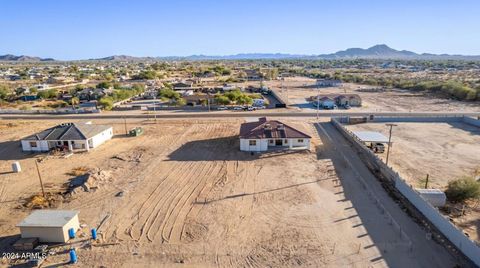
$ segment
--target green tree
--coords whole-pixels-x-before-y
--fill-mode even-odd
[[[44,90],[37,93],[37,96],[42,99],[52,99],[57,97],[57,91],[54,89],[50,89],[48,90]]]
[[[0,85],[0,99],[1,99],[5,100],[7,97],[9,93],[9,91],[7,87],[8,86],[2,85]]]
[[[99,105],[100,105],[106,110],[111,110],[113,108],[113,104],[114,102],[112,98],[110,97],[104,97],[99,100]]]
[[[230,104],[231,101],[230,100],[228,97],[222,95],[219,95],[215,96],[215,102],[222,105],[226,105]]]
[[[103,82],[102,82],[96,85],[96,88],[107,88],[107,89],[111,87],[113,85],[110,83],[105,81]]]
[[[175,100],[175,104],[178,106],[185,106],[186,104],[186,103],[185,99],[181,98]]]

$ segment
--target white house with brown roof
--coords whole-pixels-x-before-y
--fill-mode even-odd
[[[265,117],[261,117],[258,122],[248,122],[241,125],[240,132],[240,151],[266,151],[270,149],[299,149],[310,150],[310,136],[277,120],[269,120]]]

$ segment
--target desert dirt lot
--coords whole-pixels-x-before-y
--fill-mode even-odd
[[[389,161],[393,168],[401,174],[401,176],[413,185],[417,187],[423,186],[424,180],[427,174],[429,174],[429,187],[440,188],[445,187],[450,180],[465,176],[472,176],[480,167],[480,128],[459,122],[445,123],[436,123],[397,123],[392,132],[392,148]],[[346,126],[353,131],[374,131],[379,132],[388,137],[389,129],[384,123],[367,123],[365,124],[352,125]],[[386,153],[377,155],[385,160]]]
[[[465,176],[478,176],[480,169],[480,128],[459,122],[450,123],[395,123],[399,126],[394,127],[392,137],[393,143],[389,163],[405,179],[415,187],[424,188],[426,175],[429,174],[429,182],[428,187],[433,188],[445,189],[448,181]],[[456,219],[456,224],[462,227],[469,234],[471,238],[480,241],[480,209],[477,203],[466,215]],[[347,126],[351,131],[378,131],[388,137],[389,128],[383,123],[367,123]],[[386,153],[377,155],[385,161]]]
[[[56,198],[55,207],[62,209],[80,210],[80,221],[88,226],[81,231],[88,234],[88,228],[96,227],[105,219],[99,230],[102,238],[92,246],[78,247],[79,266],[129,267],[133,266],[234,267],[348,266],[363,267],[425,267],[429,265],[451,267],[452,262],[448,254],[424,255],[420,250],[411,252],[411,244],[403,238],[354,179],[344,164],[335,164],[317,150],[322,144],[311,122],[290,120],[283,121],[304,130],[313,137],[311,152],[250,154],[239,151],[238,132],[241,120],[163,120],[154,125],[150,122],[129,122],[129,126],[142,125],[147,132],[141,137],[125,138],[123,121],[95,121],[114,125],[115,139],[87,153],[75,154],[67,158],[21,153],[17,139],[58,123],[59,121],[28,122],[8,121],[1,122],[0,135],[0,251],[12,250],[10,245],[18,238],[18,229],[14,226],[32,210],[24,205],[29,197],[40,192],[34,162],[35,158],[45,158],[39,165],[47,190]],[[94,169],[102,175],[88,193],[78,189],[70,196],[62,197],[58,194],[63,184],[73,177],[67,173],[78,167]],[[69,259],[64,253],[48,257],[47,264],[63,263]],[[12,160],[19,160],[23,169],[22,173],[8,173]]]
[[[378,88],[373,86],[345,83],[340,87],[330,87],[318,89],[315,85],[315,79],[300,77],[288,77],[284,81],[276,80],[263,82],[268,86],[277,90],[283,98],[288,100],[290,106],[310,110],[315,110],[314,106],[305,99],[310,97],[325,94],[341,94],[345,93],[352,94],[358,94],[362,99],[362,107],[352,107],[351,111],[360,111],[383,112],[389,111],[396,112],[422,111],[429,112],[439,111],[476,112],[480,111],[480,102],[465,102],[448,99],[444,99],[420,92],[416,93],[411,91],[396,89],[390,89],[385,91],[369,92],[371,89]]]

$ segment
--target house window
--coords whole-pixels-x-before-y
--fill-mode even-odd
[[[32,147],[37,147],[37,142],[29,142],[31,148]]]
[[[249,140],[249,146],[256,146],[256,140]]]
[[[269,143],[272,144],[275,142],[273,140],[269,140]]]
[[[288,139],[285,139],[284,142],[284,144],[288,144]]]
[[[303,143],[305,141],[302,139],[298,139],[298,143]]]

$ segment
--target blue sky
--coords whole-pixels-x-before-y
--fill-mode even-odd
[[[69,60],[102,57],[117,54],[124,54],[136,56],[158,56],[203,54],[218,55],[259,52],[266,53],[322,54],[352,47],[366,47],[383,43],[397,49],[404,49],[421,52],[480,55],[480,0],[438,0],[371,1],[335,0],[328,1],[316,0],[252,0],[218,1],[208,0],[198,1],[180,0],[176,1],[118,0],[79,1],[59,0],[0,0],[0,54],[21,54]]]

